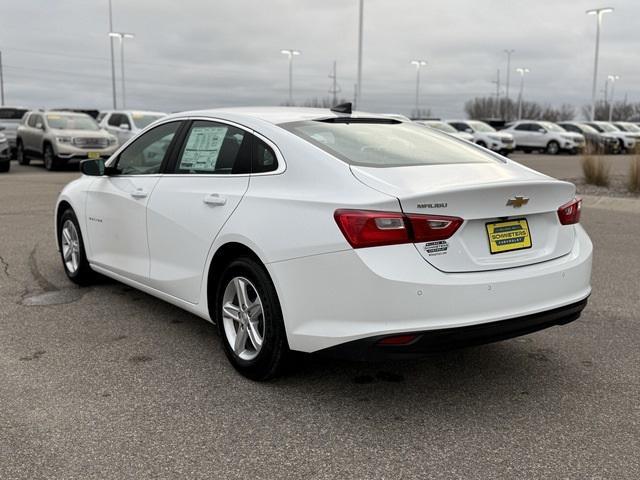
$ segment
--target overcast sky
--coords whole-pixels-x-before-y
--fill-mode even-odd
[[[429,64],[422,72],[422,106],[430,108],[434,116],[462,116],[464,101],[475,96],[495,95],[496,70],[501,69],[503,86],[506,72],[505,48],[513,48],[512,70],[523,65],[531,70],[525,82],[525,98],[555,105],[565,102],[580,106],[590,102],[595,38],[595,17],[584,14],[589,7],[614,6],[616,13],[605,15],[602,33],[598,91],[601,96],[606,74],[620,74],[615,97],[640,102],[640,0],[365,0],[362,98],[359,107],[369,111],[409,113],[414,106],[415,68],[408,63],[413,58],[425,59]],[[328,96],[330,67],[336,59],[342,95],[351,100],[356,80],[358,0],[113,0],[114,30],[136,33],[136,39],[126,42],[127,107],[170,111],[238,105],[277,105],[287,100],[287,59],[279,50],[292,47],[303,52],[294,62],[294,100],[300,102],[308,98]],[[0,49],[3,53],[6,103],[38,107],[66,106],[107,109],[112,105],[108,31],[108,0],[4,0],[0,2]],[[519,81],[514,71],[511,76],[511,97],[516,97]]]

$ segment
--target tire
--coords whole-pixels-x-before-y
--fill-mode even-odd
[[[25,165],[26,166],[30,164],[30,160],[25,151],[23,145],[21,141],[17,141],[16,152],[16,158],[19,164],[21,165]]]
[[[56,156],[52,146],[46,142],[43,149],[43,159],[45,168],[50,171],[54,171],[59,169],[60,165],[59,159]]]
[[[10,164],[10,160],[5,161],[7,162],[1,162],[0,165],[0,173],[2,173],[9,172],[11,163]]]
[[[68,278],[73,282],[82,286],[90,285],[95,281],[96,275],[91,268],[86,257],[85,249],[79,224],[76,216],[72,209],[69,208],[62,213],[58,227],[58,243],[63,267]]]
[[[532,153],[532,149],[528,148],[524,148],[522,149],[523,153],[527,154],[531,154]]]
[[[224,270],[217,285],[215,299],[215,316],[226,356],[237,371],[251,380],[263,381],[277,376],[285,365],[290,352],[288,346],[280,304],[273,284],[265,268],[255,260],[249,257],[241,257],[230,262]],[[245,301],[241,302],[238,292],[244,292]]]
[[[547,144],[546,151],[546,153],[550,155],[557,155],[560,151],[560,146],[557,141],[553,140]]]
[[[619,148],[618,152],[619,154],[623,154],[627,153],[627,151],[625,145],[624,140],[620,139],[618,140],[619,144]]]
[[[476,144],[479,146],[484,147],[482,148],[487,148],[487,147],[486,143],[482,141],[478,141]]]

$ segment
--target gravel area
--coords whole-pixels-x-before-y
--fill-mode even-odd
[[[575,178],[568,178],[564,179],[575,184],[577,189],[577,193],[583,195],[606,196],[625,198],[636,198],[640,199],[640,193],[637,192],[633,193],[628,190],[628,176],[624,175],[611,175],[610,180],[610,185],[607,187],[598,186],[585,183],[585,179],[581,177]]]

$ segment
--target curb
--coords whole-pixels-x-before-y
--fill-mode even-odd
[[[582,195],[580,196],[583,200],[583,206],[589,208],[620,211],[640,214],[640,198],[624,198],[604,196]]]

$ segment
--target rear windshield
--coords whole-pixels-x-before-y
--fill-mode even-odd
[[[83,114],[79,114],[75,115],[71,114],[47,114],[46,117],[49,127],[53,129],[68,130],[89,130],[94,131],[99,130],[99,126],[95,120],[87,115]]]
[[[343,122],[333,123],[318,121],[303,121],[280,125],[282,127],[326,151],[349,164],[371,167],[389,167],[468,163],[491,163],[497,161],[494,157],[464,141],[455,139],[448,135],[410,123],[366,123],[361,121],[350,123]]]
[[[20,120],[28,110],[24,109],[12,108],[0,108],[0,119],[5,120]]]

